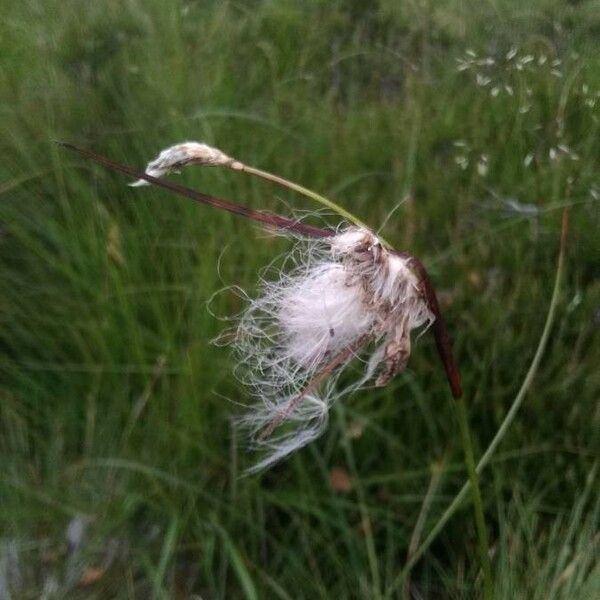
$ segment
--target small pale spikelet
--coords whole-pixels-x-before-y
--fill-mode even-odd
[[[159,177],[189,165],[216,166],[222,166],[238,170],[243,168],[243,164],[228,156],[220,150],[205,144],[191,141],[174,145],[161,151],[159,155],[153,160],[148,163],[145,172],[148,176]],[[140,179],[130,184],[131,188],[150,184],[146,180]]]
[[[418,277],[411,270],[410,259],[387,249],[370,230],[351,226],[334,236],[315,241],[300,240],[284,263],[293,265],[290,271],[280,274],[276,281],[263,280],[258,298],[251,302],[236,328],[234,345],[239,361],[237,375],[251,390],[257,402],[240,419],[239,424],[249,430],[255,446],[264,452],[264,457],[251,471],[263,469],[319,436],[326,425],[329,406],[339,397],[355,390],[373,377],[376,385],[384,385],[406,366],[410,352],[410,334],[413,329],[433,322],[434,316],[423,296]],[[336,385],[340,374],[352,359],[363,354],[366,365],[365,374],[342,391]]]

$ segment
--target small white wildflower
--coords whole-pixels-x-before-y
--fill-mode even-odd
[[[496,86],[491,89],[490,94],[492,97],[496,97],[498,96],[500,91],[499,87]]]
[[[525,157],[523,162],[525,167],[529,167],[533,160],[534,156],[532,153],[528,153]]]
[[[545,55],[540,55],[538,59],[538,64],[539,66],[543,66],[547,61],[547,56]]]
[[[155,177],[160,177],[185,166],[193,164],[208,166],[222,166],[234,169],[243,169],[243,164],[230,157],[218,149],[202,143],[194,142],[184,142],[165,149],[153,160],[149,162],[145,170],[146,174]],[[131,188],[150,184],[144,180],[140,179],[130,184]]]
[[[509,61],[513,59],[516,56],[518,51],[516,47],[514,47],[510,49],[506,55],[506,60]]]
[[[483,87],[487,86],[492,81],[490,77],[484,76],[480,74],[476,74],[476,82],[478,86]]]
[[[526,56],[522,58],[520,62],[521,62],[522,65],[526,65],[530,63],[534,60],[534,56],[532,55],[526,55]]]
[[[477,167],[477,171],[479,175],[479,176],[484,177],[487,175],[489,168],[489,159],[487,155],[483,154],[482,154],[478,162]]]
[[[549,149],[549,156],[550,160],[555,161],[558,155],[557,150],[553,147]]]
[[[552,75],[558,78],[562,78],[563,77],[563,73],[557,69],[552,69],[551,72]]]
[[[531,105],[529,104],[525,104],[527,105],[522,105],[519,109],[519,113],[521,114],[525,114],[529,112],[531,108]]]
[[[506,92],[509,96],[513,96],[514,92],[513,87],[509,85],[505,85],[504,88]]]
[[[477,56],[476,52],[475,51],[471,49],[467,49],[465,53],[470,57],[472,58],[476,58]]]
[[[579,156],[565,144],[559,144],[557,147],[561,152],[567,156],[572,160],[575,161],[579,160]]]
[[[434,321],[434,316],[421,292],[418,278],[411,269],[411,260],[385,248],[373,233],[363,228],[351,227],[332,237],[316,241],[300,241],[285,262],[295,265],[289,273],[280,274],[276,281],[263,281],[258,298],[251,301],[234,333],[234,346],[239,362],[237,376],[249,387],[257,402],[239,419],[239,425],[248,430],[257,449],[262,450],[266,455],[251,471],[263,469],[319,436],[326,426],[329,406],[337,399],[375,376],[376,385],[384,385],[406,366],[411,346],[411,330]],[[335,389],[340,372],[370,343],[377,345],[366,362],[366,371],[361,379],[343,390]]]
[[[463,155],[460,155],[455,157],[455,162],[462,170],[466,170],[469,164],[469,162],[468,157],[467,157]]]
[[[538,216],[540,213],[540,209],[535,205],[528,203],[524,203],[514,198],[508,198],[503,201],[508,211],[513,212],[524,215],[530,217]]]

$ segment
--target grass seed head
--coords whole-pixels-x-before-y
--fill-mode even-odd
[[[156,158],[148,163],[145,173],[154,177],[161,177],[171,172],[192,164],[204,166],[217,166],[226,167],[238,170],[243,168],[243,164],[230,157],[218,149],[203,143],[193,142],[186,142],[177,144],[162,150]],[[131,184],[132,188],[149,184],[144,180],[140,179]]]

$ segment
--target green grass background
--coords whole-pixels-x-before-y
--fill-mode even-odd
[[[4,598],[197,598],[208,599],[479,598],[481,581],[473,516],[468,503],[453,517],[405,581],[397,581],[413,535],[422,541],[467,478],[454,411],[430,332],[416,342],[409,370],[384,389],[361,391],[334,409],[324,437],[261,476],[239,477],[254,459],[231,429],[231,419],[248,396],[232,375],[233,363],[227,349],[210,343],[227,325],[211,315],[206,304],[215,291],[232,284],[254,291],[261,268],[290,246],[245,222],[154,189],[128,190],[125,180],[55,146],[52,139],[68,140],[139,167],[166,145],[188,139],[203,140],[248,163],[272,171],[327,194],[377,229],[400,201],[382,232],[390,242],[423,258],[440,293],[461,370],[477,454],[485,450],[516,395],[537,346],[552,291],[562,206],[572,205],[566,277],[547,351],[523,407],[481,481],[498,599],[591,599],[600,597],[599,535],[600,237],[600,4],[596,1],[307,1],[192,2],[158,0],[1,2],[0,59],[0,595]],[[284,214],[316,208],[304,198],[234,172],[207,169],[185,172],[179,180],[197,189]],[[243,307],[233,294],[222,293],[211,304],[212,313],[231,316]],[[352,490],[336,492],[329,479],[333,468],[348,472]],[[68,547],[69,526],[87,525],[81,543]],[[460,72],[461,60],[495,60]]]

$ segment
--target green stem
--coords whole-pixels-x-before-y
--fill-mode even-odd
[[[492,600],[493,584],[491,566],[489,556],[489,545],[478,475],[476,469],[471,437],[468,421],[468,417],[465,403],[463,397],[456,399],[457,413],[465,458],[471,489],[479,546],[480,560],[483,573],[484,585],[484,600]]]
[[[244,164],[241,168],[236,169],[278,184],[288,188],[314,200],[319,203],[334,211],[347,220],[360,227],[370,228],[357,217],[336,203],[322,195],[302,186],[277,175]]]

